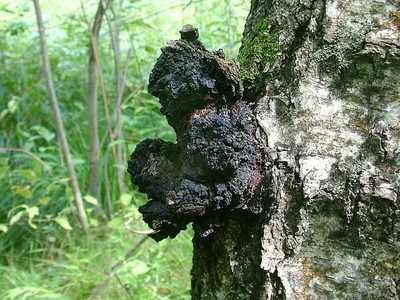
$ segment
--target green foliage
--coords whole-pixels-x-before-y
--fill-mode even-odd
[[[250,88],[255,87],[257,81],[262,78],[266,66],[270,65],[275,61],[281,50],[281,48],[275,36],[269,33],[268,32],[268,23],[264,20],[254,25],[252,32],[243,48],[242,48],[238,57],[238,60],[240,67],[241,76],[245,87]]]
[[[89,135],[87,107],[88,55],[89,35],[87,25],[83,22],[81,7],[74,2],[50,0],[41,2],[46,28],[46,35],[55,86],[74,166],[85,201],[91,227],[90,236],[85,236],[81,231],[68,174],[59,146],[53,114],[48,101],[35,16],[32,1],[4,1],[0,6],[0,183],[0,281],[0,299],[86,299],[111,268],[139,238],[128,229],[148,230],[137,210],[147,199],[125,178],[126,192],[120,195],[115,170],[127,167],[116,165],[113,154],[113,147],[121,143],[125,162],[138,143],[145,138],[160,138],[170,141],[176,141],[175,134],[159,111],[161,105],[147,91],[145,82],[152,67],[160,53],[159,49],[169,40],[180,37],[178,32],[183,25],[190,23],[200,28],[200,39],[210,51],[223,47],[228,57],[234,57],[238,50],[249,3],[240,0],[210,1],[112,1],[113,13],[108,13],[113,28],[119,26],[121,69],[125,65],[128,49],[132,48],[132,53],[123,101],[133,92],[133,97],[122,106],[120,115],[123,135],[119,140],[107,143],[100,153],[100,173],[101,199],[85,196],[89,169],[88,155]],[[119,280],[114,277],[99,298],[105,299],[130,299],[123,285],[138,299],[189,299],[191,256],[191,232],[184,232],[175,239],[156,243],[149,240],[139,248],[117,273]],[[114,110],[117,100],[114,59],[109,29],[104,19],[99,41],[99,57],[110,113]],[[99,108],[100,140],[104,134],[107,124],[101,91],[99,86]],[[98,1],[84,1],[88,21],[93,21]],[[93,207],[100,202],[106,214],[99,216],[92,213]],[[112,213],[106,202],[106,177],[109,185]]]
[[[55,232],[46,236],[46,244],[41,247],[36,247],[27,257],[15,252],[7,254],[7,263],[0,267],[0,299],[87,299],[97,285],[102,283],[106,275],[111,269],[138,240],[138,236],[128,232],[124,227],[124,217],[116,217],[111,221],[93,230],[90,237],[84,238],[75,232]],[[118,278],[114,277],[99,298],[104,299],[131,299],[125,289],[129,290],[131,294],[136,295],[135,299],[190,299],[190,279],[189,272],[191,264],[191,255],[192,247],[189,241],[191,234],[186,231],[174,240],[169,240],[159,243],[149,240],[121,267],[117,273]]]

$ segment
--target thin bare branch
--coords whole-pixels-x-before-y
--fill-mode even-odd
[[[114,218],[113,217],[113,207],[111,199],[111,195],[110,188],[108,173],[107,171],[108,167],[108,160],[110,147],[108,147],[105,154],[104,159],[104,171],[103,169],[104,174],[105,186],[104,184],[105,189],[106,201],[108,208],[108,214],[110,219]]]
[[[117,274],[115,274],[115,276],[117,279],[120,285],[122,286],[129,296],[129,299],[133,299],[133,295],[131,294],[129,290],[129,286],[125,285]]]
[[[41,158],[29,151],[21,148],[0,148],[0,152],[22,152],[32,157],[39,162],[48,170],[51,175],[52,173],[50,166],[41,159]]]
[[[96,298],[108,284],[109,282],[119,269],[141,245],[147,240],[149,236],[146,235],[139,239],[137,243],[130,249],[129,249],[125,255],[124,259],[121,260],[116,263],[112,268],[110,272],[106,277],[104,281],[99,285],[96,288],[92,293],[88,300],[92,300]]]
[[[184,10],[189,6],[194,3],[202,1],[203,0],[199,0],[193,1],[195,0],[190,0],[190,1],[184,4],[182,4],[172,5],[168,7],[161,10],[159,10],[153,13],[137,19],[134,19],[132,20],[133,17],[131,16],[119,19],[120,22],[128,23],[132,23],[144,20],[155,16],[163,13],[167,11],[172,9],[182,7],[183,9],[181,10]]]

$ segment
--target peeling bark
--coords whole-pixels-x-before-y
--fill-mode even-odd
[[[170,157],[166,166],[154,155],[152,164],[142,164],[140,175],[157,174],[161,183],[153,195],[144,189],[155,202],[165,205],[166,193],[177,186],[178,179],[169,182],[169,178],[182,178],[186,166],[190,166],[196,182],[206,182],[206,188],[196,191],[195,195],[208,195],[207,188],[219,178],[231,188],[238,181],[232,181],[244,164],[241,159],[233,173],[225,173],[224,167],[231,163],[225,148],[215,148],[219,143],[206,134],[206,122],[193,127],[191,123],[223,114],[236,116],[240,105],[252,120],[243,140],[247,148],[252,136],[257,136],[256,159],[251,171],[262,175],[262,181],[256,186],[261,193],[247,197],[246,192],[237,194],[236,202],[258,208],[254,210],[231,204],[218,211],[216,198],[207,202],[204,211],[183,221],[193,221],[195,232],[192,277],[192,299],[398,299],[400,292],[400,202],[399,197],[400,167],[400,88],[399,1],[369,0],[338,1],[307,0],[293,1],[253,0],[238,59],[245,92],[241,99],[224,96],[227,101],[221,101],[216,94],[226,95],[226,85],[215,94],[208,87],[198,94],[188,90],[176,107],[175,97],[162,99],[163,111],[178,134],[178,146],[161,142],[145,142],[163,149],[162,155]],[[190,81],[174,81],[173,68],[163,66],[164,74],[160,78],[171,83],[160,88],[160,94],[165,92],[165,86],[184,91],[191,81],[186,70],[192,70],[192,63],[176,70]],[[226,122],[214,122],[218,142],[226,137],[217,131],[223,127],[235,137],[237,118],[229,117]],[[196,128],[191,131],[196,140],[203,140],[203,147],[191,147],[188,128]],[[205,75],[216,64],[206,64],[205,68],[193,68]],[[214,148],[219,151],[210,165],[207,158]],[[182,204],[194,198],[189,192],[181,198]],[[160,169],[175,175],[168,178],[160,175]],[[249,182],[244,181],[244,191],[251,190]],[[215,88],[222,81],[212,81]],[[211,103],[217,103],[211,110],[207,105]],[[196,51],[204,51],[200,43]],[[169,156],[169,149],[178,155]],[[209,102],[209,94],[216,100]]]

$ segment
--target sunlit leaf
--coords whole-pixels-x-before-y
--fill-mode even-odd
[[[1,120],[9,113],[8,109],[3,110],[0,114],[0,120]]]
[[[132,200],[132,196],[129,194],[122,194],[120,198],[120,200],[121,204],[125,206],[125,207],[129,205],[130,204]]]
[[[38,215],[39,215],[39,208],[36,206],[34,206],[29,208],[25,211],[28,213],[28,224],[34,229],[38,228],[37,227],[33,222],[33,218]]]
[[[6,4],[1,7],[0,8],[1,11],[12,14],[14,14],[16,13],[12,10],[7,8],[7,6],[10,4]]]
[[[84,200],[89,203],[95,205],[99,204],[98,203],[97,199],[95,197],[88,195],[87,195],[83,197]]]
[[[26,211],[21,211],[19,212],[13,216],[10,220],[10,225],[12,225],[19,221],[25,212]]]
[[[48,204],[51,198],[49,197],[43,197],[39,199],[38,204],[43,205],[43,206]]]
[[[56,135],[48,130],[48,129],[41,126],[33,126],[32,129],[34,130],[42,137],[48,142],[50,142],[55,136]]]
[[[86,163],[86,160],[79,158],[72,158],[72,162],[74,166],[75,166]]]
[[[127,263],[126,266],[134,276],[136,276],[141,275],[146,273],[150,270],[146,263],[140,260],[136,259]]]
[[[23,295],[25,293],[25,289],[23,288],[18,288],[20,287],[12,289],[8,291],[7,290],[7,295],[9,299],[18,299],[18,297]]]
[[[0,224],[0,231],[3,231],[5,234],[8,230],[8,227],[4,224]]]
[[[98,220],[93,218],[89,218],[89,221],[90,225],[94,226],[92,227],[97,227],[99,225],[99,221]]]
[[[67,230],[72,230],[72,228],[67,219],[63,217],[57,217],[53,219],[56,223],[57,223],[62,227]]]
[[[14,113],[18,108],[18,103],[20,98],[16,96],[13,96],[12,98],[7,104],[8,111],[11,113]]]
[[[19,173],[25,178],[32,181],[36,181],[37,179],[37,177],[35,173],[31,170],[19,170]]]
[[[109,226],[107,227],[114,229],[118,229],[122,227],[124,222],[122,218],[120,217],[114,217],[113,219],[109,221],[107,225]]]
[[[8,214],[7,214],[9,218],[15,211],[22,209],[21,208],[23,209],[26,210],[29,208],[27,205],[23,204],[22,205],[18,205],[13,207],[9,210]]]
[[[21,196],[26,199],[28,199],[32,198],[32,192],[30,190],[30,186],[24,186],[26,187],[18,186],[13,186],[13,188],[17,194],[18,193]]]
[[[153,47],[149,45],[146,45],[144,48],[146,52],[150,53],[152,54],[157,52],[157,50]]]

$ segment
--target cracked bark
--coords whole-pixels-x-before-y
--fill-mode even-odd
[[[248,114],[255,117],[265,133],[259,145],[264,145],[263,162],[267,166],[262,185],[264,192],[254,200],[261,202],[259,209],[250,213],[241,211],[234,205],[220,212],[187,219],[193,221],[195,232],[192,277],[192,299],[398,299],[400,274],[400,205],[399,200],[400,152],[400,47],[399,42],[400,22],[399,1],[368,0],[339,1],[305,0],[293,1],[253,0],[246,26],[239,59],[245,94],[239,103],[247,103]]]

